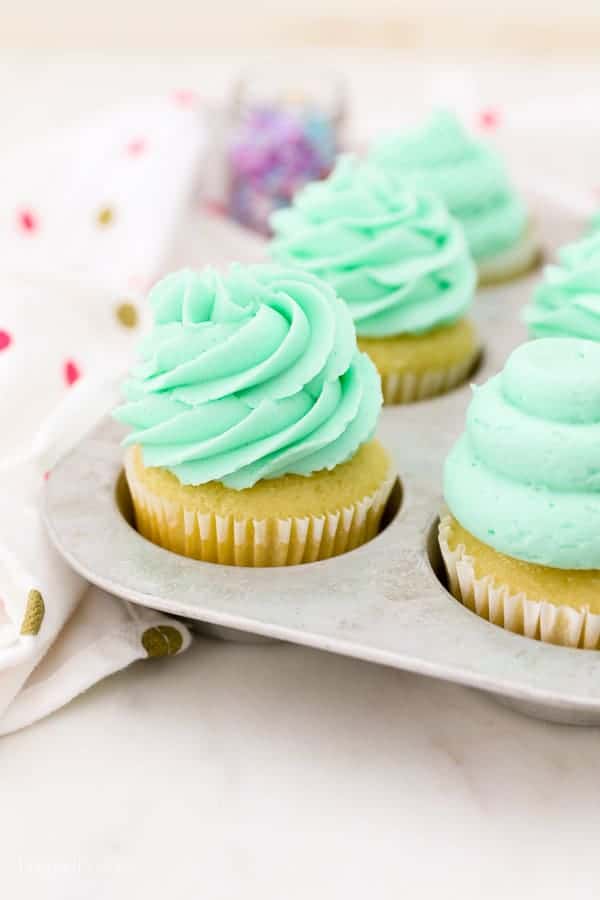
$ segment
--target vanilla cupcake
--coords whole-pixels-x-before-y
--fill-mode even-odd
[[[453,448],[445,464],[444,495],[451,514],[442,516],[439,531],[440,546],[453,596],[484,618],[513,632],[550,642],[574,647],[599,648],[600,637],[600,345],[587,340],[546,338],[524,344],[511,354],[502,373],[476,389],[467,414],[466,431]]]
[[[422,128],[382,138],[371,151],[372,160],[420,189],[435,192],[443,198],[449,209],[462,223],[471,253],[477,265],[480,283],[486,284],[504,281],[525,273],[539,262],[540,255],[538,239],[524,203],[510,184],[504,163],[493,148],[467,133],[455,116],[446,111],[437,111]]]
[[[128,400],[114,415],[133,429],[127,439],[125,469],[139,532],[162,547],[195,559],[243,566],[272,566],[317,561],[345,552],[374,537],[395,478],[389,456],[373,437],[382,400],[378,376],[368,357],[358,352],[351,317],[333,290],[309,275],[272,266],[235,267],[223,278],[209,268],[199,275],[187,270],[169,276],[154,287],[149,298],[154,314],[154,328],[141,344],[140,360],[124,390]]]
[[[559,254],[559,265],[547,266],[543,280],[535,291],[530,305],[525,308],[523,315],[528,326],[531,337],[577,337],[600,341],[600,231],[580,241],[562,248]]]
[[[398,183],[376,167],[343,156],[329,179],[309,185],[296,196],[292,207],[276,212],[271,219],[275,237],[271,244],[271,256],[283,263],[296,265],[328,282],[347,304],[355,324],[359,347],[368,353],[380,373],[385,403],[409,402],[443,393],[462,382],[472,369],[480,349],[475,331],[466,315],[473,301],[476,276],[460,224],[449,215],[442,201],[432,195],[419,193]]]

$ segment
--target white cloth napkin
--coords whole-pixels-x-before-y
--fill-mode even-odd
[[[190,638],[185,626],[159,613],[136,607],[88,586],[64,564],[47,540],[39,516],[39,500],[44,478],[51,477],[52,467],[114,403],[114,375],[125,368],[147,314],[142,297],[163,267],[198,174],[206,129],[188,94],[179,94],[109,112],[0,158],[0,510],[0,734],[18,729],[51,712],[104,676],[144,657],[170,655],[187,648]]]

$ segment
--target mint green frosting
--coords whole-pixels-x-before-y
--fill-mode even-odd
[[[475,390],[467,415],[466,430],[446,459],[444,483],[445,499],[454,517],[472,534],[495,549],[514,558],[564,569],[600,569],[600,343],[572,338],[546,338],[524,344],[511,354],[502,373]]]
[[[532,303],[524,309],[524,318],[533,337],[569,336],[600,340],[600,232],[596,232],[583,240],[565,247],[559,253],[560,266],[547,266],[543,281],[535,291]]]
[[[281,263],[297,265],[327,281],[347,303],[360,336],[383,337],[407,333],[420,334],[457,320],[465,314],[473,300],[476,276],[460,224],[450,216],[442,201],[431,195],[398,185],[394,179],[373,165],[361,164],[350,157],[342,157],[331,176],[324,181],[310,184],[296,196],[293,207],[274,213],[272,222],[275,238],[271,245],[272,256]]]
[[[450,210],[462,223],[471,252],[477,263],[490,258],[514,245],[522,238],[527,226],[527,211],[521,199],[512,188],[503,161],[493,148],[467,133],[455,116],[446,111],[437,111],[421,128],[383,138],[372,149],[371,158],[379,165],[401,177],[420,190],[428,190],[440,195]]]
[[[182,483],[196,485],[216,480],[235,490],[250,487],[258,481],[293,473],[307,476],[320,469],[330,469],[350,458],[374,433],[382,400],[379,378],[369,358],[358,352],[351,316],[332,288],[306,273],[273,266],[236,266],[224,278],[209,268],[199,274],[186,270],[172,274],[154,286],[149,298],[154,314],[153,328],[140,347],[140,360],[124,390],[128,401],[116,410],[114,416],[134,429],[124,443],[141,445],[145,465],[163,467],[174,473]]]

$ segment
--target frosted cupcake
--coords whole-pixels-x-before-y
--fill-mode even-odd
[[[440,545],[453,595],[477,614],[509,630],[540,640],[575,647],[598,648],[600,639],[600,345],[591,341],[547,338],[522,345],[510,356],[502,373],[476,389],[467,414],[466,431],[450,453],[445,465],[444,494],[451,515],[442,517],[439,532]]]
[[[351,317],[333,289],[304,273],[268,266],[235,267],[223,278],[209,268],[199,275],[185,270],[160,281],[149,296],[155,323],[139,349],[141,358],[124,390],[129,401],[115,411],[115,417],[131,426],[124,463],[139,532],[166,549],[200,560],[246,566],[287,565],[325,559],[356,547],[375,535],[394,480],[390,457],[373,437],[382,400],[378,376],[368,357],[358,352]]]
[[[559,254],[560,265],[546,267],[543,280],[534,293],[532,303],[524,309],[524,317],[532,337],[577,337],[600,341],[600,231],[583,240],[563,248]]]
[[[449,209],[462,223],[471,252],[478,268],[480,283],[485,284],[504,281],[525,273],[539,261],[539,245],[525,205],[510,184],[503,161],[492,148],[468,134],[456,118],[450,112],[440,111],[434,114],[422,128],[409,132],[399,133],[380,140],[372,150],[371,157],[375,162],[419,188],[438,193],[445,201]]]
[[[308,186],[296,196],[292,207],[277,212],[271,219],[275,237],[271,244],[272,257],[283,263],[294,264],[328,282],[348,305],[357,331],[359,347],[370,355],[380,373],[385,403],[409,402],[440,394],[462,382],[472,369],[479,351],[475,330],[466,316],[473,300],[476,276],[460,224],[450,216],[441,199],[399,186],[394,179],[375,167],[344,156],[328,179]]]

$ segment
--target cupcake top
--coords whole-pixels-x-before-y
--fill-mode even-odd
[[[475,390],[467,415],[466,430],[446,460],[444,483],[445,499],[454,517],[473,535],[500,552],[518,559],[562,569],[600,569],[600,345],[588,340],[546,338],[524,344],[511,354],[502,373]]]
[[[359,336],[384,337],[406,333],[419,334],[458,320],[469,308],[473,299],[476,276],[460,224],[450,216],[443,202],[432,195],[415,192],[371,164],[361,164],[351,157],[342,157],[331,176],[326,180],[311,184],[297,194],[292,207],[275,213],[271,219],[275,237],[271,245],[272,256],[281,263],[297,265],[327,281],[348,304]]]
[[[145,466],[167,468],[184,484],[198,485],[217,480],[234,489],[248,488],[260,480],[289,474],[309,475],[314,471],[332,468],[350,458],[374,433],[382,400],[378,375],[369,359],[358,352],[351,316],[332,288],[306,273],[272,266],[237,266],[223,278],[210,268],[198,274],[188,270],[174,273],[157,284],[149,295],[155,324],[140,346],[140,359],[124,389],[128,402],[116,409],[114,416],[134,429],[124,443],[141,445]]]
[[[461,220],[471,252],[477,262],[504,251],[519,241],[526,230],[527,214],[525,206],[510,184],[503,161],[490,146],[468,134],[455,116],[446,111],[437,111],[425,125],[410,132],[394,134],[379,141],[372,150],[371,158],[378,164],[417,187],[435,192],[443,198],[451,212]]]
[[[543,281],[535,291],[532,302],[524,311],[524,318],[528,325],[531,335],[535,337],[568,336],[600,340],[600,231],[578,242],[563,248],[559,254],[560,265],[546,267]]]

